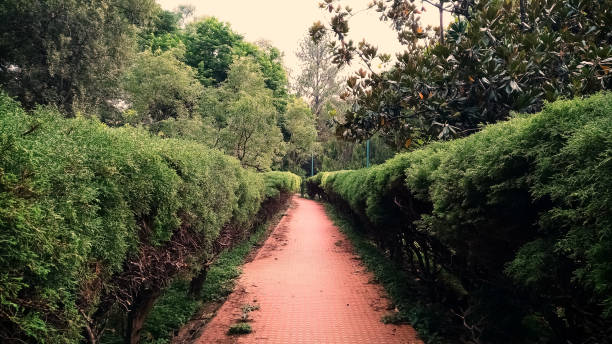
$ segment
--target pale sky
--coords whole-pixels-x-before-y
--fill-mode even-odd
[[[330,14],[318,7],[320,0],[156,0],[165,10],[172,10],[182,4],[195,6],[195,16],[213,16],[224,22],[229,22],[233,30],[243,35],[247,41],[252,42],[262,39],[269,41],[284,53],[284,64],[293,73],[299,72],[299,62],[295,55],[300,40],[305,36],[313,22],[320,21],[325,24],[329,23]],[[393,56],[403,50],[401,46],[397,41],[395,32],[389,27],[389,23],[378,20],[378,13],[372,9],[358,14],[350,20],[350,27],[349,38],[353,39],[356,43],[365,38],[371,44],[378,46],[380,52],[389,53]],[[421,15],[424,25],[438,26],[439,21],[438,10],[427,4],[423,4],[428,10]],[[366,8],[370,0],[343,0],[342,4],[351,6],[354,12]],[[449,22],[451,16],[445,12],[445,25]],[[414,4],[421,5],[418,0]]]

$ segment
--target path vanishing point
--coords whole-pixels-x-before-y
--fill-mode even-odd
[[[286,215],[279,223],[251,262],[246,264],[233,292],[205,328],[196,343],[200,344],[219,343],[265,343],[292,344],[353,343],[384,344],[389,343],[422,344],[413,328],[409,325],[383,324],[380,320],[383,315],[390,313],[389,302],[382,287],[372,282],[373,278],[355,254],[349,241],[328,218],[322,205],[314,201],[294,196]],[[260,306],[248,314],[252,333],[243,335],[227,335],[230,325],[238,323],[243,313],[242,309],[244,305]]]

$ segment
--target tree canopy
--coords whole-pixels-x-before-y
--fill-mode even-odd
[[[211,124],[210,144],[228,154],[237,157],[243,166],[253,168],[260,171],[267,171],[281,158],[285,150],[285,146],[281,132],[278,126],[278,113],[274,105],[272,91],[266,87],[264,78],[255,60],[247,57],[237,59],[232,63],[226,80],[222,82],[218,88],[207,88],[202,102],[203,114],[206,122]]]
[[[185,62],[197,70],[199,79],[202,84],[206,86],[217,85],[226,79],[228,74],[229,68],[233,61],[234,51],[233,47],[243,40],[242,36],[232,31],[229,24],[221,22],[213,17],[209,17],[193,23],[188,26],[184,35],[184,39],[186,47]]]
[[[317,136],[316,119],[309,106],[306,102],[296,97],[288,106],[286,112],[283,116],[284,128],[289,137],[287,141],[287,151],[284,158],[283,164],[283,168],[298,174],[304,174],[305,169],[302,168],[303,163],[309,165],[311,156],[314,152],[319,150],[317,146]]]
[[[29,108],[39,104],[53,104],[71,114],[88,109],[97,109],[108,106],[107,101],[118,96],[117,84],[124,70],[128,65],[135,46],[133,37],[138,27],[146,24],[159,9],[153,0],[138,1],[118,0],[101,0],[87,1],[77,0],[61,1],[57,0],[43,1],[8,0],[0,2],[0,82],[3,88]]]
[[[375,1],[371,6],[380,13],[383,20],[389,21],[397,32],[399,42],[406,46],[406,51],[398,56],[393,68],[385,72],[375,72],[370,68],[376,59],[389,62],[390,56],[379,53],[376,47],[366,42],[356,44],[348,38],[351,8],[341,6],[342,1],[326,0],[322,7],[337,12],[329,25],[341,44],[336,44],[335,59],[337,63],[349,63],[355,56],[363,61],[370,70],[362,70],[347,81],[348,91],[344,96],[353,96],[356,101],[345,122],[338,126],[338,135],[348,138],[365,138],[377,131],[386,136],[400,134],[405,138],[419,138],[432,139],[466,135],[479,129],[482,124],[491,123],[508,118],[511,111],[535,112],[541,109],[543,103],[562,97],[587,95],[612,86],[609,70],[612,65],[612,34],[605,28],[610,27],[609,5],[604,1],[547,0],[521,1],[462,1],[448,9],[457,16],[455,21],[442,31],[422,26],[419,19],[420,10],[412,1]],[[311,28],[312,37],[319,40],[326,28],[318,23]],[[446,40],[441,39],[440,32],[446,32]]]
[[[196,113],[199,101],[203,88],[196,78],[196,72],[175,57],[172,51],[163,52],[157,55],[149,51],[144,51],[137,56],[135,61],[123,77],[123,87],[128,94],[128,100],[132,102],[132,112],[128,111],[126,121],[130,123],[142,123],[149,124],[170,118],[190,118]]]

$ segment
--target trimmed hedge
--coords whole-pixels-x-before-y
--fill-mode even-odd
[[[480,132],[463,139],[433,144],[419,150],[398,155],[384,164],[361,170],[321,173],[306,180],[310,195],[323,197],[361,220],[379,246],[418,277],[434,300],[445,303],[456,315],[457,325],[464,327],[465,341],[495,342],[586,343],[611,343],[612,333],[612,93],[602,93],[586,99],[554,102],[537,115],[518,115],[510,121],[488,126]]]
[[[264,200],[284,192],[292,192],[299,177],[288,173],[259,174],[243,169],[237,160],[192,142],[154,137],[143,130],[132,128],[113,129],[93,120],[81,118],[65,119],[56,110],[41,107],[30,115],[4,94],[0,94],[0,253],[0,337],[5,341],[18,340],[55,343],[73,343],[83,340],[84,328],[96,326],[95,320],[114,307],[124,307],[127,312],[144,290],[162,288],[177,272],[197,266],[197,260],[211,254],[215,241],[225,228],[244,232],[248,231]]]
[[[280,192],[284,192],[289,194],[293,194],[299,192],[302,181],[300,177],[290,172],[273,171],[263,173],[265,186],[266,186],[265,197],[274,197],[278,196]]]

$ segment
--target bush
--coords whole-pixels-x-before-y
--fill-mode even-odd
[[[242,334],[248,334],[252,332],[252,328],[251,328],[250,324],[241,322],[241,323],[234,324],[230,326],[227,333],[231,335]]]
[[[104,316],[114,306],[123,306],[128,312],[143,291],[162,288],[177,272],[197,265],[198,257],[204,257],[211,252],[220,232],[230,224],[234,230],[247,231],[262,202],[276,185],[283,189],[297,178],[290,174],[276,175],[276,183],[264,183],[265,176],[241,168],[237,160],[193,142],[155,137],[142,130],[128,127],[113,129],[93,120],[80,118],[65,119],[52,108],[40,108],[30,115],[4,94],[0,94],[0,269],[0,338],[19,338],[42,342],[78,342],[86,325],[95,331],[97,317]],[[93,324],[86,321],[86,316],[93,318]]]
[[[434,144],[413,152],[400,154],[383,164],[367,169],[319,174],[306,180],[311,196],[318,194],[364,221],[375,241],[392,259],[401,262],[427,286],[434,299],[443,300],[458,315],[457,320],[465,319],[467,338],[484,342],[609,342],[612,319],[612,199],[609,191],[612,187],[612,98],[610,93],[602,93],[583,100],[559,101],[548,105],[536,116],[517,115],[510,121],[486,127],[483,131],[463,139]]]
[[[300,191],[301,178],[298,176],[290,172],[273,171],[263,173],[264,180],[265,186],[265,194],[267,198],[276,197],[282,192],[292,194]]]

